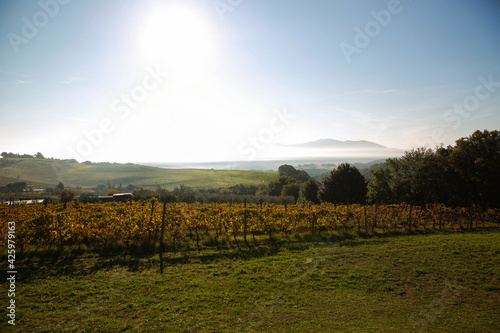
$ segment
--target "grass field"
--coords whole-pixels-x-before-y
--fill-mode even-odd
[[[44,187],[48,186],[54,187],[61,181],[67,187],[75,187],[79,186],[85,188],[95,187],[100,184],[107,185],[108,181],[117,187],[120,183],[124,186],[131,185],[154,188],[160,186],[170,191],[181,184],[197,188],[208,187],[218,188],[223,187],[228,187],[242,183],[255,185],[268,183],[277,177],[277,173],[249,171],[217,170],[183,169],[168,169],[137,165],[116,165],[94,166],[63,161],[36,159],[0,159],[0,185],[21,181]]]
[[[16,286],[16,330],[26,332],[498,332],[500,328],[500,232],[477,232],[362,238],[331,242],[326,235],[314,242],[298,239],[274,244],[266,243],[246,249],[235,249],[167,254],[165,273],[160,276],[158,255],[116,253],[107,255],[73,251],[59,255],[47,253],[27,253],[16,261],[19,279]],[[1,306],[2,331],[7,331],[6,306]],[[6,283],[3,279],[0,303],[7,304]],[[6,258],[2,255],[1,270],[6,271]]]

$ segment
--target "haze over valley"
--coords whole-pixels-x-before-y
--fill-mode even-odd
[[[218,0],[78,1],[42,0],[38,1],[7,1],[1,6],[0,75],[0,151],[26,154],[41,152],[46,156],[77,161],[168,164],[239,161],[260,163],[271,160],[336,163],[342,160],[365,161],[398,155],[398,151],[422,147],[447,146],[477,130],[494,130],[500,122],[500,65],[498,57],[500,53],[500,4],[495,0],[465,1],[399,1],[395,0],[359,1],[236,1]],[[368,141],[382,146],[366,145]]]

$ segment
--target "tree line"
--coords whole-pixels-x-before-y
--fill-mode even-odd
[[[406,151],[402,157],[388,159],[376,168],[370,170],[369,177],[365,178],[357,168],[347,163],[340,164],[321,180],[312,179],[304,170],[297,170],[291,165],[281,165],[278,170],[278,177],[270,183],[256,186],[241,184],[226,188],[211,188],[197,189],[182,184],[171,191],[159,187],[155,190],[141,188],[130,185],[116,190],[132,192],[136,201],[156,197],[165,202],[256,202],[317,204],[321,202],[340,204],[363,204],[367,203],[388,204],[411,203],[417,205],[424,205],[430,203],[440,203],[451,206],[462,206],[479,205],[485,208],[500,208],[500,131],[475,131],[472,135],[457,140],[454,146],[432,148],[419,148]],[[98,202],[97,194],[106,190],[103,184],[101,188],[96,188],[97,193],[81,193],[79,200],[83,202]],[[0,192],[20,192],[27,184],[19,182],[0,187]],[[64,185],[60,183],[55,190],[60,194],[64,189]],[[2,157],[13,157],[8,153],[2,153]],[[108,192],[116,188],[107,186]]]
[[[423,148],[413,149],[404,153],[401,158],[390,158],[385,161],[380,168],[371,171],[372,178],[365,180],[358,170],[348,164],[343,164],[331,172],[324,180],[318,192],[319,200],[336,203],[364,203],[395,204],[405,202],[420,205],[431,203],[440,203],[452,206],[469,206],[474,204],[487,208],[500,208],[500,132],[496,130],[492,131],[476,131],[470,136],[457,140],[454,146],[440,147],[433,149]]]
[[[241,184],[226,188],[213,188],[197,189],[181,185],[170,191],[159,187],[155,190],[133,187],[134,200],[141,200],[156,197],[165,202],[256,202],[316,204],[323,202],[339,204],[388,204],[411,203],[417,205],[423,205],[431,203],[440,203],[451,206],[462,206],[479,205],[485,208],[500,208],[500,131],[475,131],[471,136],[457,140],[454,146],[430,148],[419,148],[406,151],[402,157],[388,159],[377,168],[370,170],[370,177],[365,178],[357,168],[347,163],[340,164],[319,181],[310,177],[304,170],[297,170],[291,165],[281,165],[278,170],[279,176],[269,184],[256,186]],[[82,195],[81,199],[88,200],[90,196]]]
[[[500,207],[500,132],[496,130],[492,131],[476,131],[470,136],[457,140],[455,146],[441,147],[434,149],[420,148],[406,152],[401,158],[393,158],[386,160],[382,168],[372,172],[373,176],[367,185],[367,198],[370,202],[381,203],[398,203],[403,201],[418,204],[432,203],[436,202],[456,206],[466,206],[474,204],[494,208]]]
[[[411,203],[417,205],[423,205],[431,203],[440,203],[450,206],[462,206],[479,205],[485,208],[500,208],[500,131],[477,130],[471,135],[457,140],[453,146],[431,148],[419,148],[406,151],[402,157],[388,159],[377,168],[370,171],[370,176],[367,180],[358,169],[348,163],[340,164],[320,181],[311,178],[305,171],[297,170],[291,165],[283,165],[278,169],[279,177],[253,194],[280,198],[291,203],[315,203],[326,202],[338,204],[363,204],[367,203],[390,204]]]
[[[30,158],[45,159],[45,158],[42,153],[38,152],[34,155],[24,154],[21,155],[21,154],[9,152],[10,153],[4,152],[3,151],[0,155],[3,158]]]

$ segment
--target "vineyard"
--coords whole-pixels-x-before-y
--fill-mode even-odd
[[[148,201],[129,204],[114,203],[102,204],[71,203],[66,207],[61,204],[43,205],[0,205],[0,218],[2,222],[2,233],[5,237],[8,220],[16,222],[16,241],[21,251],[30,248],[57,248],[62,251],[66,245],[97,249],[118,246],[124,247],[143,246],[154,248],[158,245],[167,250],[175,252],[184,249],[223,248],[245,246],[278,239],[291,239],[296,236],[319,235],[335,232],[346,235],[358,235],[391,233],[404,231],[459,230],[481,227],[499,227],[500,209],[483,210],[478,207],[452,208],[441,205],[416,206],[406,205],[340,205],[326,204],[307,206],[298,205],[258,204],[207,204],[161,203],[154,199]]]

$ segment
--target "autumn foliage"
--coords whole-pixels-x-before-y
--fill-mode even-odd
[[[367,233],[383,233],[403,231],[423,231],[435,229],[445,229],[458,230],[476,227],[498,226],[500,219],[500,209],[485,210],[476,206],[465,208],[451,208],[440,204],[423,206],[397,205],[342,205],[324,204],[308,206],[268,204],[204,204],[166,203],[165,208],[165,224],[164,241],[167,247],[175,251],[179,244],[196,241],[197,249],[208,245],[219,248],[222,244],[239,246],[244,242],[247,246],[251,241],[272,239],[276,237],[287,237],[335,232],[348,233],[353,235]],[[6,235],[7,221],[16,221],[16,241],[20,249],[50,247],[62,249],[66,246],[83,246],[88,248],[101,249],[115,245],[126,246],[147,244],[154,247],[159,241],[163,207],[155,198],[148,201],[130,204],[115,203],[97,204],[69,203],[65,210],[62,204],[36,205],[0,205],[0,218],[2,222],[2,234]]]

